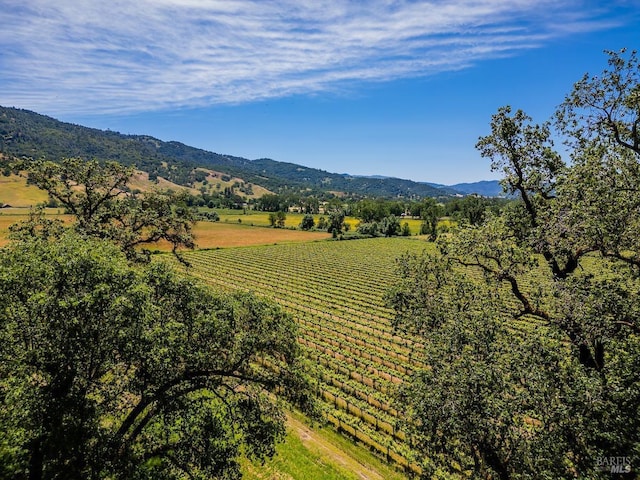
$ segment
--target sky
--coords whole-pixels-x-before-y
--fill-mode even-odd
[[[640,47],[640,0],[108,0],[0,0],[0,105],[31,110],[71,123],[129,134],[143,134],[216,152],[253,159],[268,158],[352,175],[381,175],[447,184],[499,178],[474,148],[479,136],[488,135],[490,118],[503,104],[522,109],[539,122],[547,120],[585,72],[596,75],[606,68],[606,51]]]

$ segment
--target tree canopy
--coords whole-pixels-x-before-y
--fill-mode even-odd
[[[134,172],[133,167],[126,167],[114,162],[102,163],[74,158],[67,158],[58,163],[42,161],[26,162],[23,166],[27,168],[29,182],[44,190],[75,217],[74,228],[84,235],[111,240],[119,245],[129,258],[143,258],[144,252],[138,247],[164,240],[170,243],[175,251],[180,247],[194,248],[195,244],[191,231],[195,218],[194,212],[186,206],[185,198],[178,193],[166,192],[131,193],[129,183]]]
[[[166,261],[139,262],[138,245],[163,239],[177,246],[193,246],[190,230],[193,217],[177,196],[158,194],[130,195],[126,187],[132,170],[116,164],[101,164],[72,159],[56,165],[40,161],[30,165],[30,179],[60,201],[76,220],[69,228],[36,212],[28,222],[13,227],[12,242],[0,251],[0,477],[22,479],[87,478],[157,479],[182,478],[240,478],[238,458],[241,454],[260,459],[274,454],[274,444],[284,435],[284,400],[313,413],[307,378],[303,372],[294,320],[277,306],[248,294],[220,295],[175,271]]]
[[[622,473],[637,469],[640,458],[640,228],[640,134],[640,70],[635,52],[608,52],[610,68],[599,77],[586,75],[573,89],[558,110],[555,125],[571,147],[571,164],[563,161],[552,145],[552,122],[536,125],[524,112],[503,106],[492,118],[490,135],[480,138],[477,146],[483,156],[492,159],[492,168],[503,172],[503,187],[521,199],[497,215],[489,215],[481,225],[465,225],[454,235],[440,238],[435,253],[403,258],[398,265],[404,280],[388,297],[396,312],[396,326],[425,337],[425,354],[429,368],[417,374],[400,395],[414,443],[424,451],[425,475],[468,474],[475,478],[609,478],[612,472]],[[602,460],[614,457],[621,461],[613,465]]]
[[[146,266],[131,266],[116,245],[100,240],[83,238],[69,229],[54,240],[38,238],[15,242],[0,255],[0,458],[3,478],[239,478],[237,458],[241,452],[259,458],[273,454],[274,442],[284,435],[283,412],[270,391],[304,406],[310,405],[298,358],[295,322],[277,307],[247,294],[217,295],[158,261]]]

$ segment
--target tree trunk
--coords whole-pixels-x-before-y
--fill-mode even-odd
[[[32,441],[30,446],[29,471],[29,480],[41,480],[43,477],[43,451],[42,446],[43,440],[42,436]]]

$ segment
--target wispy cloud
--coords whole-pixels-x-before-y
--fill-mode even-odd
[[[369,1],[309,0],[118,0],[106,2],[99,0],[0,0],[0,103],[56,113],[124,113],[176,107],[249,102],[261,99],[345,89],[354,82],[391,80],[404,77],[426,75],[468,67],[484,59],[517,54],[524,49],[535,48],[563,35],[612,27],[613,19],[605,13],[582,8],[584,0],[373,0]]]

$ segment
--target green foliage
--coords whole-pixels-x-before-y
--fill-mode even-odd
[[[397,236],[400,232],[400,219],[394,215],[390,215],[382,219],[379,225],[380,232],[386,237]]]
[[[274,305],[245,294],[219,296],[159,263],[134,268],[113,243],[83,238],[69,229],[51,241],[40,236],[13,242],[0,256],[0,454],[3,475],[25,478],[240,478],[237,459],[241,452],[260,459],[273,454],[273,444],[284,434],[282,410],[269,392],[275,391],[305,408],[310,405],[305,381],[299,369],[295,322]]]
[[[469,195],[460,199],[456,199],[445,204],[444,209],[444,215],[452,217],[459,223],[465,223],[473,225],[479,225],[485,220],[487,213],[491,212],[495,214],[499,213],[501,208],[508,200],[500,199],[489,199],[474,195]]]
[[[418,205],[417,210],[423,222],[421,226],[421,234],[429,236],[431,240],[435,240],[437,233],[437,226],[439,218],[443,215],[443,209],[432,199],[426,199]]]
[[[315,224],[314,217],[310,214],[305,214],[300,224],[300,228],[303,230],[310,230],[314,228]]]
[[[286,215],[283,211],[278,211],[274,213],[270,213],[268,217],[270,225],[273,227],[280,228],[284,228],[286,219]]]
[[[257,206],[258,211],[259,210],[271,212],[284,211],[289,207],[287,200],[279,195],[271,194],[264,194],[259,200]]]
[[[354,207],[354,215],[364,223],[369,223],[378,222],[390,214],[390,202],[386,201],[383,199],[363,199],[356,203]]]
[[[373,237],[378,236],[379,232],[379,227],[377,222],[370,223],[359,223],[357,227],[356,232],[359,234]]]
[[[401,227],[399,218],[394,215],[390,215],[382,218],[380,222],[364,223],[360,223],[357,228],[357,233],[363,235],[374,237],[380,235],[388,237],[400,235],[401,234],[405,236],[411,235],[408,223],[406,223]]]
[[[209,212],[205,211],[206,212],[199,212],[197,216],[199,220],[201,220],[213,222],[217,222],[221,219],[218,213],[214,211],[213,212]]]
[[[568,474],[562,452],[571,451],[575,455],[582,453],[571,443],[582,435],[584,418],[577,419],[568,415],[563,399],[575,398],[577,387],[575,382],[583,380],[575,361],[567,364],[560,341],[546,337],[534,331],[524,338],[516,336],[501,312],[504,306],[498,283],[489,287],[454,270],[452,262],[446,257],[418,258],[405,257],[402,263],[403,271],[413,279],[419,274],[427,289],[420,290],[421,300],[404,304],[424,311],[411,313],[422,322],[413,327],[428,339],[424,350],[429,368],[419,372],[400,392],[401,403],[408,405],[407,418],[415,448],[424,453],[423,464],[425,478],[444,473],[452,474],[470,472],[474,478],[510,478],[518,475],[560,478]]]
[[[578,152],[590,143],[608,146],[619,146],[640,154],[640,133],[638,123],[640,113],[640,72],[637,51],[627,52],[625,48],[619,52],[607,51],[609,68],[599,76],[584,75],[576,84],[556,113],[556,121],[559,129],[567,135],[576,152]]]
[[[75,219],[74,228],[83,235],[111,240],[120,246],[129,258],[145,259],[146,255],[137,248],[163,239],[173,245],[174,253],[178,247],[194,248],[195,244],[191,234],[192,225],[195,220],[194,212],[186,206],[186,199],[183,195],[172,193],[129,193],[128,184],[134,169],[113,162],[102,165],[95,161],[84,161],[80,159],[65,159],[59,163],[37,161],[25,163],[24,167],[28,169],[30,182],[49,193],[50,197],[62,205]]]
[[[492,159],[492,168],[504,172],[504,189],[519,196],[521,200],[480,224],[463,226],[456,235],[439,238],[437,254],[402,258],[399,268],[404,281],[387,295],[396,312],[396,326],[423,337],[427,368],[414,376],[413,382],[400,392],[401,405],[407,412],[412,441],[424,452],[424,475],[461,474],[479,478],[610,478],[610,472],[598,468],[604,457],[628,457],[634,466],[640,459],[640,376],[640,315],[639,198],[640,172],[638,78],[640,70],[634,53],[625,61],[618,54],[610,53],[611,70],[598,77],[584,77],[558,111],[558,126],[573,139],[572,164],[567,166],[552,148],[550,124],[534,125],[526,114],[503,107],[492,117],[491,133],[477,142],[481,154]]]
[[[345,228],[344,220],[345,218],[345,211],[339,208],[336,208],[329,213],[329,218],[327,227],[327,231],[332,234],[333,238],[336,238],[340,236]]]

